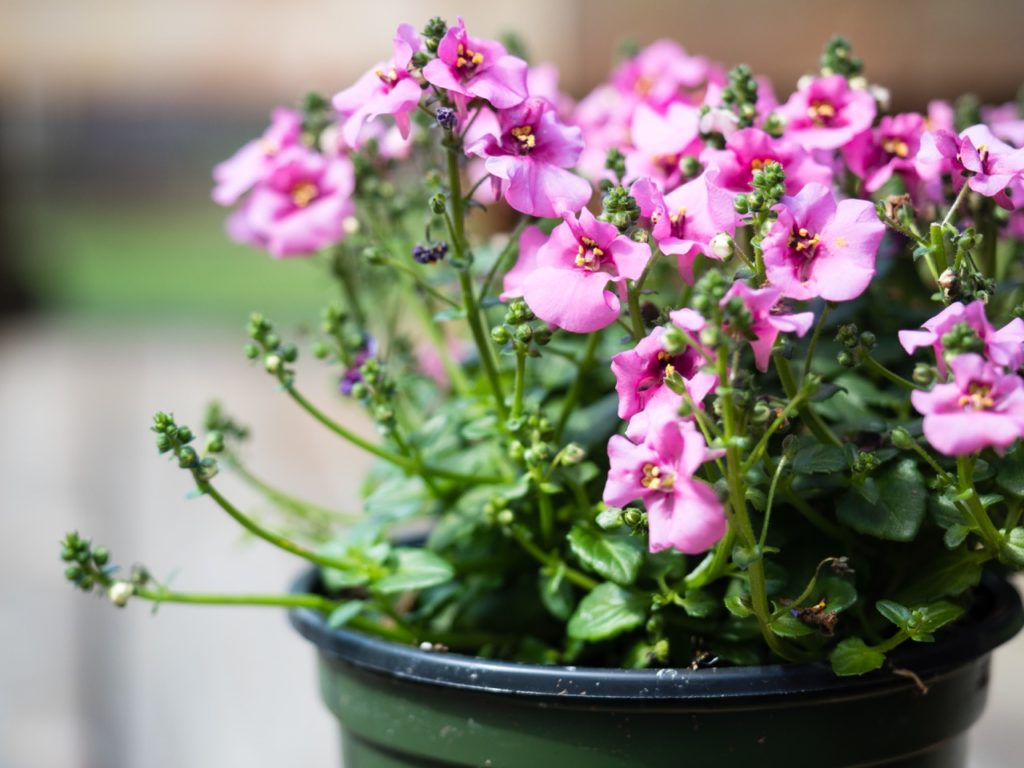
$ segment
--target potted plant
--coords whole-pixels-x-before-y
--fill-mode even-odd
[[[320,648],[323,696],[343,724],[349,766],[562,764],[580,755],[596,766],[659,765],[681,747],[694,762],[759,760],[761,765],[962,766],[966,731],[984,705],[989,654],[1023,624],[1020,601],[1001,575],[1024,566],[1024,328],[1021,279],[1024,121],[1015,107],[933,103],[926,114],[887,114],[887,94],[863,78],[861,63],[838,37],[784,103],[744,66],[725,70],[664,40],[628,56],[605,83],[576,105],[559,91],[553,69],[528,65],[514,46],[472,36],[464,24],[432,19],[421,32],[401,25],[390,58],[331,99],[310,95],[299,110],[277,109],[266,132],[215,169],[215,201],[233,207],[228,233],[277,257],[318,257],[339,285],[339,303],[326,308],[313,354],[330,366],[341,395],[365,406],[379,435],[358,434],[304,395],[293,366],[299,349],[263,315],[252,315],[246,352],[305,414],[379,459],[364,483],[365,513],[349,523],[252,475],[241,461],[245,429],[216,405],[206,415],[204,440],[165,412],[154,417],[157,447],[193,477],[198,492],[258,537],[312,565],[288,594],[227,596],[174,592],[141,567],[119,574],[106,550],[71,532],[62,544],[67,577],[84,591],[103,590],[111,600],[285,606],[298,630]],[[236,471],[281,508],[281,521],[257,521],[217,488],[222,466]]]

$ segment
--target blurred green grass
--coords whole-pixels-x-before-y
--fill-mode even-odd
[[[275,260],[263,252],[230,242],[223,230],[227,212],[210,203],[95,201],[51,200],[16,213],[27,257],[24,261],[28,286],[47,313],[95,321],[240,325],[254,309],[283,322],[316,323],[320,307],[334,296],[334,283],[326,278],[321,264],[308,259]]]

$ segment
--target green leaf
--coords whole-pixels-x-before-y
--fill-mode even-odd
[[[848,580],[834,575],[822,577],[818,583],[824,594],[827,611],[842,612],[856,603],[858,596],[855,586]]]
[[[713,596],[707,592],[699,589],[689,589],[677,602],[689,616],[696,618],[704,618],[714,612],[718,605],[718,600]]]
[[[892,541],[910,541],[915,538],[925,516],[927,492],[923,479],[913,459],[906,458],[886,468],[875,480],[879,493],[878,504],[870,504],[857,492],[849,492],[840,499],[837,508],[837,517],[845,524],[861,533]]]
[[[578,524],[569,531],[568,540],[574,554],[582,564],[594,572],[609,580],[622,585],[629,585],[635,582],[644,552],[644,545],[638,538],[627,535],[613,535],[596,531]]]
[[[1024,497],[1024,447],[1019,446],[996,462],[996,484],[1006,492],[1018,498]]]
[[[746,618],[755,614],[745,600],[746,595],[740,594],[733,594],[725,597],[724,604],[727,610],[733,615],[739,618]]]
[[[731,557],[735,565],[741,570],[745,570],[763,558],[764,553],[760,546],[756,545],[750,547],[735,545],[731,553]]]
[[[422,589],[447,582],[454,577],[454,571],[450,563],[431,551],[418,548],[403,548],[394,550],[398,566],[393,573],[378,580],[371,586],[377,594],[389,594]]]
[[[815,443],[799,449],[793,459],[792,467],[793,471],[800,474],[823,473],[830,473],[845,470],[848,466],[845,454],[842,448],[832,445]]]
[[[1003,561],[1016,568],[1024,569],[1024,527],[1018,527],[1011,530],[1000,548],[1000,556]]]
[[[929,567],[921,569],[911,584],[900,593],[899,597],[902,602],[912,605],[931,602],[946,597],[954,597],[979,584],[982,572],[981,564],[973,553],[957,550],[942,555],[931,560]]]
[[[940,601],[914,610],[910,631],[911,638],[917,641],[930,641],[932,633],[944,626],[960,618],[964,612],[963,608],[947,601]]]
[[[542,572],[540,576],[539,585],[541,600],[547,610],[554,616],[563,621],[568,620],[573,611],[575,604],[572,587],[559,573],[553,575]]]
[[[885,654],[866,645],[862,639],[855,637],[851,637],[838,644],[830,656],[833,671],[840,676],[849,676],[860,675],[880,668],[885,663]]]
[[[797,618],[788,613],[784,613],[771,620],[770,627],[773,633],[782,637],[801,637],[813,634],[815,630]]]
[[[599,512],[596,518],[596,522],[599,527],[605,530],[612,530],[623,526],[623,510],[618,508],[606,508]]]
[[[899,603],[889,600],[881,600],[876,603],[876,609],[889,621],[901,629],[907,630],[912,618],[912,611],[908,608]]]
[[[408,477],[399,475],[386,479],[369,494],[364,502],[367,515],[392,521],[403,519],[425,513],[428,507],[434,505],[422,478],[414,476]]]
[[[337,608],[328,616],[327,625],[332,629],[339,629],[353,619],[361,612],[365,605],[364,601],[358,600],[352,600],[344,603]]]
[[[636,628],[645,622],[648,604],[642,595],[635,594],[613,583],[606,582],[599,585],[583,598],[568,623],[568,634],[571,639],[592,642],[604,640]]]

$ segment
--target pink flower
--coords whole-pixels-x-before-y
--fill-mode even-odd
[[[809,182],[831,185],[833,172],[827,166],[819,164],[799,145],[784,139],[777,139],[757,128],[747,128],[738,131],[728,138],[725,148],[721,150],[709,148],[702,153],[701,159],[707,166],[719,170],[715,181],[722,187],[733,192],[750,193],[754,173],[770,161],[779,162],[784,168],[787,193],[794,194]]]
[[[998,450],[1007,447],[1024,434],[1024,383],[1018,375],[1005,373],[997,366],[974,354],[963,354],[951,359],[950,364],[953,374],[953,382],[935,385],[929,392],[915,391],[910,396],[916,410],[924,415],[923,430],[928,442],[940,453],[957,456],[973,453],[991,445]]]
[[[720,303],[723,308],[734,298],[740,299],[750,313],[751,321],[749,329],[755,337],[749,341],[753,351],[757,368],[761,371],[767,371],[772,349],[779,333],[795,333],[801,337],[809,330],[814,321],[814,314],[810,312],[791,314],[774,313],[782,293],[776,288],[753,289],[740,280],[733,284]]]
[[[848,142],[856,135],[870,128],[876,113],[875,98],[868,91],[852,89],[844,75],[833,75],[811,80],[794,93],[780,109],[780,113],[787,121],[786,136],[809,150],[839,148]]]
[[[567,211],[577,211],[587,203],[591,195],[590,183],[566,169],[575,165],[584,146],[579,127],[569,127],[558,121],[554,108],[544,99],[531,97],[514,107],[497,113],[497,132],[487,134],[466,148],[467,154],[485,158],[486,169],[510,206],[520,212],[539,217],[555,217]]]
[[[664,327],[657,327],[633,348],[613,356],[611,360],[611,369],[616,378],[616,390],[619,396],[618,416],[623,419],[629,419],[647,408],[665,404],[678,408],[683,399],[664,384],[665,376],[672,372],[678,372],[695,403],[701,403],[718,382],[715,375],[701,369],[707,364],[703,356],[693,348],[687,347],[680,353],[673,355],[664,350],[663,341],[666,331]]]
[[[272,171],[278,154],[299,142],[302,120],[300,113],[290,109],[278,108],[272,112],[271,124],[260,138],[247,143],[229,159],[215,166],[213,176],[216,183],[212,196],[216,203],[223,206],[230,206]]]
[[[715,258],[710,248],[710,241],[721,232],[731,236],[735,233],[738,216],[734,209],[732,196],[719,186],[713,172],[709,171],[663,196],[651,179],[643,178],[633,184],[631,190],[643,217],[650,221],[652,238],[663,253],[677,256],[680,273],[688,283],[693,281],[693,265],[698,253]]]
[[[1018,148],[1024,146],[1024,117],[1021,113],[1019,105],[1013,101],[1002,105],[982,107],[981,113],[984,123],[988,125],[993,133],[999,138]]]
[[[503,279],[503,291],[499,297],[502,301],[523,296],[523,285],[526,279],[537,267],[537,251],[548,241],[548,235],[535,226],[527,226],[519,237],[518,255],[517,260],[513,268],[507,271]]]
[[[342,240],[344,236],[343,220],[354,211],[351,197],[354,187],[354,169],[348,157],[322,155],[298,145],[280,153],[273,169],[229,220],[228,231],[233,239],[264,248],[277,257],[309,254]]]
[[[639,105],[634,115],[631,129],[633,149],[625,152],[627,177],[636,178],[645,176],[653,178],[663,190],[673,189],[682,179],[681,160],[688,155],[698,155],[701,145],[698,128],[699,114],[695,107],[679,103],[670,104],[664,116],[645,104]]]
[[[652,43],[619,65],[611,77],[611,83],[621,93],[630,95],[658,108],[662,108],[684,96],[686,92],[700,89],[710,80],[722,80],[721,73],[716,71],[705,58],[691,56],[674,41],[663,39]]]
[[[1009,210],[1014,209],[1014,203],[1005,192],[1006,188],[1024,173],[1024,149],[1015,149],[994,136],[987,126],[979,124],[968,128],[957,135],[949,131],[941,130],[923,136],[919,162],[932,166],[937,165],[950,171],[953,175],[954,187],[958,192],[965,182],[971,190],[987,197],[993,197],[998,204]]]
[[[716,457],[707,447],[703,438],[690,423],[668,418],[650,431],[644,441],[638,444],[618,435],[611,437],[608,446],[610,468],[603,496],[604,502],[611,506],[624,506],[638,499],[644,503],[648,514],[650,552],[671,548],[690,555],[709,550],[726,532],[726,519],[722,505],[712,488],[694,476],[701,464]]]
[[[763,239],[762,245],[768,281],[787,297],[801,300],[820,297],[830,301],[846,301],[857,297],[866,289],[875,272],[875,256],[885,231],[870,201],[850,199],[837,203],[829,188],[819,184],[807,184],[795,197],[784,197],[779,205],[775,206],[778,216]]]
[[[882,117],[878,126],[857,136],[843,148],[843,155],[851,171],[864,181],[864,188],[868,193],[880,189],[896,172],[900,175],[908,188],[913,188],[924,170],[929,179],[937,175],[916,164],[916,157],[919,151],[925,123],[924,118],[915,112]]]
[[[932,346],[940,375],[945,375],[946,369],[942,337],[960,323],[972,327],[984,345],[985,356],[996,364],[1016,371],[1024,361],[1024,320],[1015,318],[997,332],[987,319],[984,302],[977,300],[966,306],[957,301],[923,324],[923,330],[905,330],[898,333],[899,341],[908,354],[913,354],[919,347]]]
[[[619,299],[605,287],[611,282],[621,286],[625,279],[638,279],[650,257],[650,251],[648,247],[619,234],[615,226],[597,221],[588,209],[583,209],[578,218],[566,213],[563,222],[555,228],[547,242],[536,253],[536,268],[522,281],[523,296],[535,314],[548,323],[574,333],[592,332],[610,325],[618,316],[620,306]]]
[[[449,28],[438,45],[437,56],[423,67],[423,75],[427,82],[449,92],[462,113],[466,104],[472,98],[480,98],[499,109],[511,108],[527,98],[527,65],[525,61],[507,54],[506,49],[499,42],[469,37],[463,19],[459,16],[457,25]]]
[[[365,123],[385,114],[393,116],[403,138],[408,138],[411,124],[410,115],[417,107],[422,93],[420,85],[408,70],[413,54],[421,48],[420,38],[411,25],[402,23],[397,29],[393,44],[394,52],[392,61],[382,63],[362,76],[353,86],[336,94],[332,102],[335,109],[346,118],[342,130],[342,135],[346,143],[353,148],[358,147],[359,133]]]

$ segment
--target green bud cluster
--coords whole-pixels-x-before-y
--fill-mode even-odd
[[[287,366],[298,359],[298,348],[293,344],[283,342],[271,323],[261,314],[253,313],[250,317],[247,327],[248,334],[253,341],[245,347],[245,355],[250,359],[255,360],[261,358],[267,372],[275,376],[285,386],[289,386],[295,373]]]
[[[311,149],[321,151],[320,142],[324,131],[333,124],[335,117],[334,111],[329,99],[316,92],[308,92],[301,103],[302,125],[302,139]]]
[[[613,173],[619,185],[621,185],[626,173],[625,155],[617,148],[614,147],[608,150],[605,161],[605,168]]]
[[[177,425],[172,414],[158,412],[154,414],[152,430],[156,435],[156,444],[160,454],[171,453],[177,460],[180,468],[190,470],[197,482],[208,481],[218,473],[217,461],[208,455],[201,456],[190,444],[195,438],[191,429],[184,425]]]
[[[967,353],[984,354],[984,342],[978,335],[974,328],[966,323],[958,323],[941,337],[942,344],[946,358],[951,358],[961,354]]]
[[[438,46],[441,40],[447,32],[447,25],[445,20],[439,17],[432,17],[426,24],[421,34],[425,48],[430,54],[436,54]]]
[[[848,79],[860,75],[863,69],[863,61],[852,54],[852,47],[845,38],[838,36],[832,38],[827,44],[820,59],[821,76],[837,74],[842,75]]]
[[[785,173],[781,164],[771,160],[754,172],[752,182],[753,191],[748,194],[740,194],[735,198],[734,206],[737,212],[744,214],[764,214],[769,212],[773,206],[777,204],[785,193]]]
[[[636,201],[623,186],[617,185],[609,189],[602,201],[602,211],[598,218],[599,220],[613,224],[621,232],[625,233],[636,223],[640,215],[640,210]]]
[[[745,65],[739,65],[730,70],[728,77],[728,85],[722,90],[721,97],[722,103],[737,115],[740,128],[752,127],[756,116],[756,108],[758,97],[758,85],[750,68]]]
[[[546,345],[551,339],[553,332],[547,325],[533,326],[536,317],[524,300],[518,298],[512,300],[508,303],[502,325],[492,326],[491,335],[494,342],[500,345],[510,345],[515,350],[526,353],[533,357],[541,355],[538,347]]]

